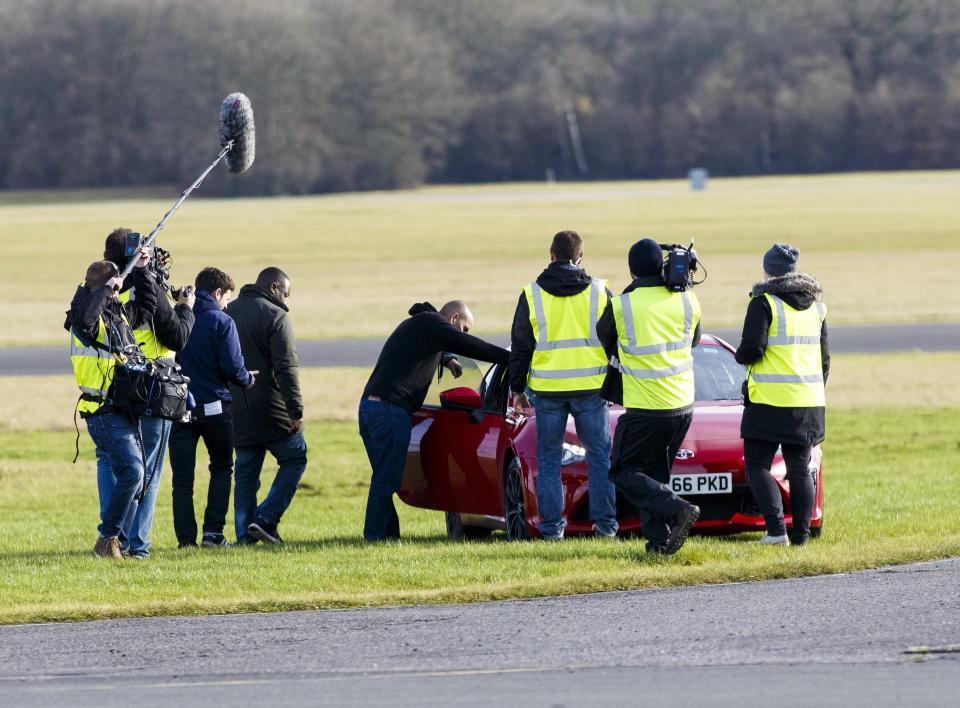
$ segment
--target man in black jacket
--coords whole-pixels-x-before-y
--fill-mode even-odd
[[[754,495],[765,517],[768,533],[760,542],[775,545],[802,545],[808,540],[810,519],[815,501],[815,489],[809,466],[812,447],[823,441],[825,434],[824,388],[829,372],[830,362],[825,306],[821,301],[821,286],[811,275],[796,272],[799,250],[787,244],[776,244],[764,254],[763,263],[766,279],[753,287],[735,360],[748,367],[748,379],[744,386],[744,411],[741,424],[746,472]],[[789,537],[785,526],[781,493],[770,472],[778,447],[782,450],[789,482],[793,526]]]
[[[460,370],[459,364],[448,355],[457,355],[507,365],[509,355],[506,350],[468,334],[474,323],[473,314],[462,301],[450,301],[438,311],[429,303],[417,303],[409,309],[411,317],[400,324],[388,338],[364,390],[359,409],[359,429],[372,469],[372,476],[365,515],[364,538],[368,541],[400,538],[398,515],[393,503],[393,494],[400,489],[411,432],[411,414],[422,406],[434,375],[444,364],[457,376]]]
[[[154,416],[142,416],[139,422],[145,457],[146,489],[142,499],[133,501],[124,517],[123,526],[123,552],[132,558],[141,559],[149,557],[150,542],[149,538],[161,476],[172,426],[170,422]],[[175,307],[171,305],[166,289],[150,269],[143,269],[142,276],[150,280],[156,303],[153,317],[137,324],[133,332],[141,349],[148,358],[173,359],[173,352],[179,351],[186,345],[194,323],[193,305],[194,297],[191,291],[182,291]],[[105,240],[104,259],[115,263],[121,271],[127,265],[126,241],[131,229],[120,227],[110,233]],[[106,455],[98,451],[98,483],[102,511],[115,484],[115,478]],[[132,273],[124,280],[118,295],[120,302],[136,301],[142,297],[142,288],[136,288]]]
[[[247,390],[233,385],[235,445],[236,449],[234,502],[237,542],[241,544],[262,541],[273,544],[283,542],[276,527],[292,501],[307,464],[307,448],[303,433],[303,405],[299,382],[299,366],[293,330],[286,303],[291,293],[290,278],[278,267],[269,267],[260,272],[255,284],[244,285],[237,299],[225,310],[236,322],[242,354],[247,367],[260,372],[255,385]],[[278,463],[278,470],[265,501],[257,507],[257,495],[263,463],[268,450]]]

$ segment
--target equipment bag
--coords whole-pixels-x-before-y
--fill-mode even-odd
[[[114,410],[138,417],[156,417],[172,420],[181,420],[186,413],[188,377],[184,376],[177,364],[159,358],[159,360],[131,361],[113,368],[113,378],[108,401]]]

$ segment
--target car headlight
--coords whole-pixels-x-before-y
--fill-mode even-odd
[[[561,461],[561,465],[564,466],[581,462],[585,460],[585,449],[580,446],[565,442],[564,441]]]

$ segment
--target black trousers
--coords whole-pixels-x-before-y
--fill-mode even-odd
[[[234,431],[230,404],[224,403],[222,413],[206,417],[195,417],[188,423],[174,422],[169,442],[169,450],[172,473],[173,516],[175,533],[180,544],[197,544],[197,523],[194,510],[193,498],[197,444],[202,439],[208,451],[210,478],[203,524],[203,533],[223,533],[229,504],[234,457]]]
[[[786,534],[783,505],[779,487],[770,473],[772,464],[777,448],[781,446],[786,468],[786,474],[790,487],[790,505],[794,523],[789,537],[793,543],[804,543],[809,536],[810,522],[815,501],[815,492],[813,478],[808,468],[811,455],[811,447],[807,446],[754,439],[744,439],[744,453],[745,467],[752,492],[764,516],[768,535],[781,536]]]
[[[663,545],[667,540],[673,520],[689,503],[674,494],[668,485],[673,462],[691,423],[692,413],[679,416],[664,417],[648,416],[629,410],[619,419],[613,442],[610,475],[618,493],[634,508],[640,520],[649,547]]]

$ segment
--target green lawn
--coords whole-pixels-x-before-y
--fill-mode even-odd
[[[832,323],[960,320],[960,290],[942,287],[935,298],[912,281],[952,283],[959,255],[960,171],[715,179],[706,193],[692,193],[685,181],[490,185],[463,187],[435,187],[412,191],[285,198],[214,200],[192,197],[171,220],[160,242],[174,253],[174,279],[185,283],[207,264],[223,267],[240,283],[251,282],[262,266],[277,264],[288,270],[293,280],[292,311],[299,337],[385,336],[405,314],[412,301],[465,298],[475,309],[478,332],[508,332],[519,291],[544,267],[551,235],[564,227],[579,230],[586,239],[585,267],[618,290],[627,284],[626,252],[633,241],[645,236],[684,243],[694,236],[710,277],[699,289],[705,328],[740,325],[749,287],[761,274],[761,254],[775,241],[790,241],[802,249],[801,266],[822,280]],[[179,189],[171,187],[166,199],[132,191],[133,198],[119,199],[115,192],[57,192],[0,194],[0,318],[7,332],[0,346],[64,343],[63,314],[87,265],[101,254],[106,233],[122,224],[148,232],[174,201]],[[891,298],[890,283],[902,284]]]
[[[116,563],[91,558],[97,511],[91,444],[83,433],[81,462],[72,467],[73,438],[69,432],[0,431],[0,623],[148,615],[343,607],[506,598],[632,588],[761,579],[834,572],[960,554],[960,519],[957,515],[960,412],[955,408],[855,408],[829,412],[825,475],[826,523],[823,537],[804,548],[769,548],[750,543],[757,534],[728,538],[693,538],[674,559],[646,557],[642,540],[609,541],[569,539],[561,544],[509,543],[499,533],[489,542],[448,542],[441,514],[400,507],[403,542],[368,547],[360,542],[362,513],[369,472],[353,422],[314,422],[307,427],[312,459],[302,488],[283,523],[286,547],[176,551],[171,525],[169,472],[163,480],[155,522],[155,557],[149,561]]]

